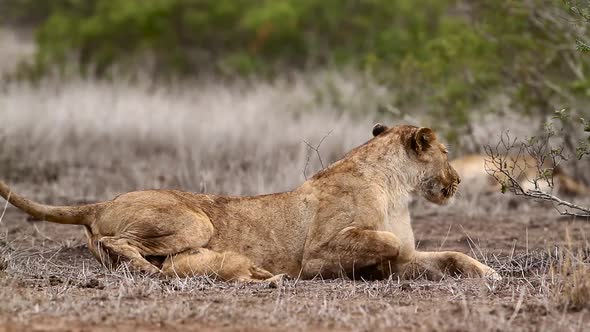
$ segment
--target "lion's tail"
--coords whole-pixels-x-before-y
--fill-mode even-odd
[[[0,195],[10,203],[21,210],[38,219],[63,224],[72,224],[87,225],[90,220],[92,213],[95,209],[97,205],[65,206],[50,206],[37,203],[23,197],[13,192],[4,182],[0,181]]]

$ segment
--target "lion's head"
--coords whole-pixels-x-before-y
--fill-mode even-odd
[[[373,128],[373,136],[378,137],[385,137],[389,136],[402,141],[408,160],[412,164],[408,166],[417,168],[417,185],[415,190],[419,192],[428,200],[437,204],[444,204],[456,193],[460,179],[458,173],[453,169],[448,160],[448,151],[446,147],[438,141],[435,132],[429,128],[419,128],[414,126],[404,125],[389,128],[381,124],[376,124]]]

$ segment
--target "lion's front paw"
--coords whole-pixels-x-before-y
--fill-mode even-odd
[[[270,278],[272,278],[274,275],[268,271],[265,270],[254,265],[249,268],[249,271],[251,278],[260,280],[264,280]]]
[[[483,277],[492,281],[497,282],[501,281],[502,279],[501,275],[493,269],[489,267],[487,267],[483,274]]]
[[[279,288],[288,277],[288,275],[286,274],[279,274],[265,280],[265,282],[268,282],[270,288]]]
[[[501,281],[503,277],[492,268],[484,264],[478,262],[475,264],[471,266],[473,267],[464,269],[463,274],[469,277],[484,278],[493,281]]]

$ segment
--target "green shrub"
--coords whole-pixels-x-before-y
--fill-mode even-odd
[[[391,1],[387,0],[345,1],[337,0],[134,0],[94,0],[90,1],[70,1],[54,9],[39,31],[38,39],[40,47],[39,64],[64,63],[74,51],[83,67],[93,65],[99,72],[116,62],[123,62],[147,53],[156,57],[164,71],[199,71],[212,68],[231,73],[235,68],[249,72],[264,71],[271,72],[283,66],[332,65],[352,64],[360,66],[370,66],[376,62],[385,67],[393,67],[410,53],[420,58],[426,58],[426,44],[445,32],[441,25],[447,25],[447,19],[440,20],[452,1],[442,0],[423,0],[422,5],[428,10],[416,10],[412,0]]]

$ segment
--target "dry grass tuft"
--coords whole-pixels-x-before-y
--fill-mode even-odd
[[[584,309],[590,309],[590,262],[588,252],[574,254],[566,252],[552,269],[552,275],[554,275],[553,296],[560,307],[569,310],[576,311],[580,311]]]
[[[569,273],[564,281],[562,300],[562,304],[567,308],[573,310],[581,310],[585,308],[590,308],[590,268],[583,266],[575,269]]]

